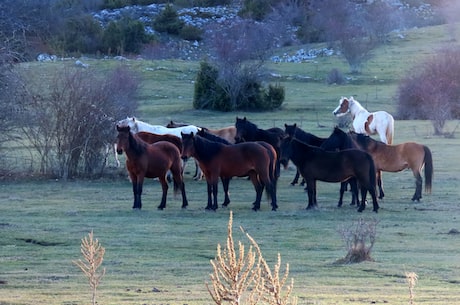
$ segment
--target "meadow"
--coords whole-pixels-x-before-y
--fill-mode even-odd
[[[0,304],[55,304],[72,305],[90,303],[90,292],[87,280],[73,261],[81,258],[80,242],[91,230],[106,250],[102,266],[107,270],[98,289],[98,304],[200,305],[213,303],[205,285],[212,270],[210,260],[215,258],[217,245],[226,243],[229,212],[233,211],[234,238],[249,246],[249,242],[238,228],[242,227],[256,240],[269,264],[274,265],[280,252],[283,266],[289,264],[289,277],[294,279],[294,295],[298,297],[298,304],[409,304],[409,290],[404,273],[415,272],[419,278],[414,289],[416,304],[458,304],[460,276],[460,207],[458,203],[460,134],[457,121],[450,121],[445,128],[451,137],[433,137],[431,123],[427,121],[397,121],[395,127],[395,143],[414,141],[426,145],[432,150],[434,163],[433,194],[424,196],[418,204],[411,201],[415,186],[412,172],[383,173],[386,196],[380,203],[381,208],[376,215],[369,206],[362,214],[346,203],[340,210],[337,206],[339,185],[318,182],[318,210],[306,211],[306,194],[301,186],[289,186],[296,170],[290,168],[282,171],[278,187],[278,211],[272,212],[268,201],[263,201],[260,212],[251,211],[251,206],[255,193],[250,182],[244,179],[233,179],[230,185],[231,204],[214,212],[206,211],[206,183],[192,179],[193,166],[186,167],[185,185],[189,202],[188,209],[181,209],[180,195],[175,198],[170,191],[166,210],[158,211],[161,191],[158,181],[148,180],[144,187],[143,210],[133,212],[131,187],[124,168],[115,169],[119,177],[77,181],[4,179],[0,183]],[[404,39],[395,38],[388,44],[378,49],[359,75],[351,75],[347,85],[326,85],[323,78],[331,68],[338,68],[345,72],[348,66],[336,56],[298,64],[290,63],[268,64],[270,71],[280,75],[272,80],[286,87],[286,100],[280,110],[262,113],[219,113],[192,109],[193,83],[199,63],[179,61],[130,61],[126,63],[141,72],[145,79],[139,99],[140,107],[137,117],[153,124],[166,124],[170,119],[213,128],[233,125],[236,116],[244,116],[263,128],[297,123],[305,130],[320,136],[328,136],[336,122],[331,112],[336,107],[340,97],[353,95],[369,110],[395,111],[395,95],[399,78],[415,63],[450,41],[443,26],[406,31]],[[377,238],[371,254],[373,260],[357,264],[337,264],[347,253],[339,232],[343,228],[351,226],[359,220],[377,221]],[[29,63],[26,69],[51,69],[64,63]],[[90,69],[108,69],[114,62],[90,60]]]

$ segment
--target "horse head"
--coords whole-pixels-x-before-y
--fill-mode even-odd
[[[181,132],[182,143],[183,147],[182,156],[183,159],[188,158],[193,155],[194,145],[195,136],[193,132],[189,133],[187,133]]]
[[[130,130],[130,126],[117,124],[116,127],[116,128],[118,132],[116,144],[116,148],[117,154],[121,155],[123,152],[123,146],[124,148],[127,144],[129,139]]]
[[[332,112],[333,114],[334,115],[338,117],[342,116],[350,112],[350,101],[354,101],[352,96],[350,99],[349,99],[345,97],[341,97],[340,101],[339,99],[339,104],[337,108]]]

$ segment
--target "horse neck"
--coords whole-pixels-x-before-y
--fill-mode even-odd
[[[219,152],[224,144],[216,142],[211,141],[199,136],[196,136],[193,141],[194,149],[192,156],[200,161],[206,162],[212,159],[213,156]]]
[[[125,148],[125,152],[128,157],[128,158],[141,155],[146,149],[146,144],[142,141],[139,139],[137,139],[130,131],[128,141],[128,147]]]
[[[364,113],[369,114],[369,113],[358,101],[354,100],[353,101],[349,107],[350,112],[353,117],[353,118],[359,113]]]

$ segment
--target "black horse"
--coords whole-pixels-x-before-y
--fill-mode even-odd
[[[316,190],[316,180],[328,182],[342,182],[355,177],[361,189],[361,202],[357,212],[362,212],[365,208],[367,191],[371,195],[373,203],[373,211],[378,212],[379,206],[377,201],[375,188],[376,184],[375,167],[372,157],[368,153],[355,149],[350,149],[342,151],[332,152],[328,152],[320,148],[308,145],[301,142],[294,138],[287,137],[282,141],[281,148],[281,154],[280,161],[286,167],[290,159],[295,164],[306,181],[308,196],[308,209],[317,207]],[[357,196],[357,190],[353,190],[356,196]]]
[[[291,138],[295,138],[306,144],[319,147],[326,139],[327,138],[322,138],[307,132],[298,127],[296,123],[295,123],[291,125],[285,124],[285,134]],[[291,185],[296,185],[298,182],[300,175],[299,171],[297,169],[295,177],[291,183]],[[300,185],[304,185],[305,184],[305,180],[303,179]]]
[[[336,126],[330,136],[319,146],[323,149],[327,151],[339,151],[347,149],[351,149],[353,148],[358,149],[351,139],[346,133]],[[356,179],[353,178],[348,181],[341,183],[340,193],[338,206],[341,206],[343,201],[343,195],[347,188],[348,184],[350,184],[351,188],[357,187],[356,184]],[[358,199],[355,195],[356,193],[352,191],[352,200],[350,205],[358,204]]]
[[[236,119],[235,126],[237,130],[235,139],[237,143],[241,142],[256,141],[263,141],[271,145],[275,150],[277,155],[276,170],[276,176],[279,177],[280,173],[280,167],[279,163],[280,149],[281,140],[284,138],[285,134],[283,129],[275,127],[268,129],[261,129],[255,124],[251,122],[245,117],[242,119],[237,117]]]

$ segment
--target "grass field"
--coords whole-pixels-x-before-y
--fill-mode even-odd
[[[167,208],[162,211],[157,210],[161,190],[157,181],[147,181],[144,188],[142,211],[133,211],[131,186],[124,173],[124,169],[119,169],[122,178],[81,181],[33,180],[0,182],[0,305],[21,304],[73,305],[90,303],[90,292],[86,278],[72,261],[80,258],[80,242],[92,229],[95,236],[106,249],[103,266],[108,270],[99,287],[98,304],[200,305],[213,303],[205,287],[212,269],[209,261],[215,257],[217,244],[225,244],[230,208],[234,214],[234,238],[248,245],[246,237],[237,229],[241,226],[256,240],[269,264],[273,266],[280,252],[283,265],[289,263],[291,277],[295,279],[294,292],[300,304],[409,304],[409,291],[404,272],[415,272],[420,277],[414,289],[416,304],[458,304],[460,276],[460,234],[459,177],[460,132],[455,121],[449,122],[445,130],[453,132],[453,138],[433,137],[431,123],[426,121],[396,121],[395,142],[415,141],[430,147],[433,153],[435,174],[432,195],[425,195],[419,204],[410,201],[414,190],[414,180],[410,171],[383,174],[386,198],[380,201],[381,208],[377,215],[368,208],[361,214],[346,204],[340,209],[336,208],[339,184],[318,183],[319,210],[306,211],[306,194],[301,187],[288,185],[296,172],[292,169],[283,171],[278,186],[279,211],[272,212],[267,201],[262,203],[261,211],[253,212],[250,205],[255,195],[251,184],[246,179],[234,179],[230,185],[232,204],[215,212],[205,212],[206,183],[192,180],[192,167],[188,167],[185,178],[189,207],[182,211],[180,199],[169,194]],[[355,95],[367,109],[395,111],[394,96],[399,77],[419,58],[428,54],[448,40],[440,26],[405,33],[407,39],[394,42],[378,50],[361,75],[356,75],[349,85],[328,87],[321,78],[333,67],[348,68],[337,58],[321,58],[316,62],[300,64],[274,64],[269,67],[282,76],[281,84],[286,87],[286,102],[281,110],[265,113],[219,113],[192,110],[193,82],[199,64],[179,61],[134,61],[126,63],[142,72],[146,79],[140,98],[139,118],[155,124],[163,124],[172,119],[210,127],[221,127],[234,124],[235,116],[246,116],[263,128],[297,122],[304,129],[321,136],[329,135],[335,122],[331,113],[341,96]],[[335,263],[347,254],[338,229],[352,225],[361,218],[366,221],[378,220],[377,239],[371,255],[374,261],[357,264],[340,265]],[[107,64],[93,61],[90,67],[102,69]],[[299,81],[298,75],[314,77],[312,81]],[[28,69],[34,69],[36,64],[29,64]]]

